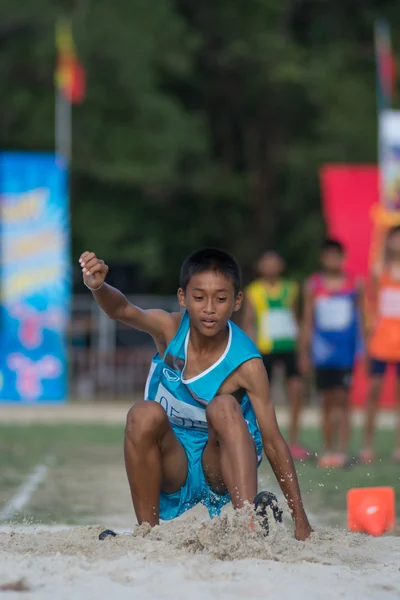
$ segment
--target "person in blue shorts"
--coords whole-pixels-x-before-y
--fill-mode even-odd
[[[277,520],[281,520],[281,512],[273,495],[268,492],[257,493],[257,469],[264,449],[292,513],[297,540],[305,540],[312,531],[304,510],[294,464],[287,445],[279,430],[273,405],[269,397],[267,375],[259,352],[249,337],[229,319],[241,307],[242,299],[239,265],[231,255],[219,249],[203,249],[194,253],[185,260],[181,268],[178,298],[184,313],[168,313],[161,310],[143,310],[131,304],[121,292],[104,282],[109,267],[92,252],[84,252],[80,258],[84,282],[107,315],[152,336],[158,351],[153,358],[146,386],[144,400],[135,403],[128,413],[125,434],[125,465],[138,524],[146,522],[153,526],[161,520],[174,519],[200,502],[206,506],[211,517],[219,514],[222,506],[230,501],[237,510],[249,502],[264,515],[264,525],[268,531],[266,506],[270,505]]]

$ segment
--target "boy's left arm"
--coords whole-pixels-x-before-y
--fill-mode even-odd
[[[294,523],[296,539],[303,541],[308,538],[312,530],[303,506],[301,495],[296,472],[292,457],[288,447],[280,431],[276,418],[274,406],[269,395],[268,377],[261,359],[255,358],[244,363],[238,370],[241,385],[247,392],[256,415],[262,438],[264,450],[291,511]]]

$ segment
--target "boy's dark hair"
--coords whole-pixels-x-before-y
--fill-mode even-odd
[[[333,238],[326,238],[323,243],[321,249],[322,253],[326,250],[335,250],[343,255],[345,251],[344,245],[338,240]]]
[[[258,260],[260,260],[266,256],[275,256],[279,258],[282,258],[281,254],[279,252],[276,248],[272,247],[268,247],[263,251]]]
[[[196,274],[208,271],[213,271],[219,273],[232,282],[236,294],[241,290],[241,269],[236,259],[228,253],[222,250],[215,248],[204,248],[193,253],[185,259],[182,265],[180,273],[180,287],[185,291],[192,277]]]

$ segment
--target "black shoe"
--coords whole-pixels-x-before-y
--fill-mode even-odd
[[[276,496],[272,492],[264,491],[260,491],[256,496],[254,500],[255,513],[263,517],[262,526],[266,532],[267,536],[269,533],[269,526],[267,510],[268,506],[271,510],[274,518],[277,523],[282,523],[282,516],[283,512],[280,508]]]
[[[107,529],[106,529],[99,534],[99,540],[104,540],[109,537],[116,537],[117,535],[114,531]]]

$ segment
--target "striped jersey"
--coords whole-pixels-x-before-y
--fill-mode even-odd
[[[246,296],[252,305],[255,315],[256,342],[261,354],[295,351],[298,331],[294,307],[298,297],[299,290],[296,282],[283,279],[273,286],[262,279],[257,279],[246,288]]]
[[[314,310],[312,344],[312,356],[314,365],[318,368],[352,368],[359,345],[359,318],[357,304],[358,290],[354,276],[346,276],[341,288],[333,291],[326,287],[324,275],[318,273],[311,277],[309,284],[314,301]]]

